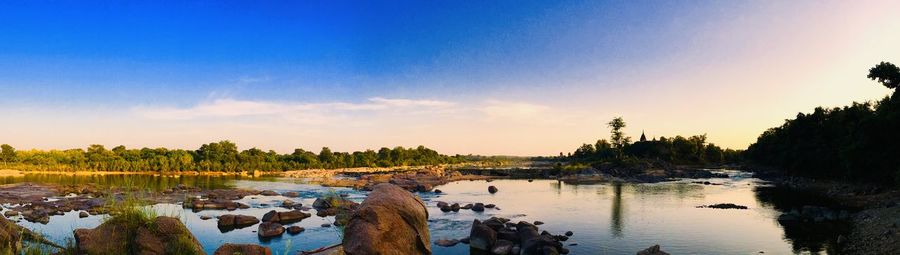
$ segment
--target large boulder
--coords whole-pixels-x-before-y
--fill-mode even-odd
[[[473,223],[470,233],[469,240],[469,244],[471,248],[485,251],[489,251],[493,246],[497,239],[497,234],[495,230],[489,226],[476,219]]]
[[[152,224],[131,224],[126,221],[113,218],[94,229],[79,229],[75,230],[76,247],[79,254],[93,255],[120,254],[158,255],[171,254],[206,254],[202,248],[199,242],[177,218],[161,216],[156,218]],[[122,251],[131,251],[125,253]]]
[[[390,184],[378,184],[352,215],[344,231],[343,247],[345,253],[349,255],[374,254],[431,254],[431,248],[430,235],[427,222],[428,214],[425,204],[416,196],[400,187]]]
[[[257,245],[253,244],[236,244],[226,243],[216,249],[213,255],[233,255],[237,254],[244,255],[272,255],[270,248]]]

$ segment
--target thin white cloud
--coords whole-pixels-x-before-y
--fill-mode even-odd
[[[192,107],[184,108],[173,107],[143,106],[133,108],[132,111],[145,118],[163,120],[167,119],[180,120],[203,118],[225,118],[259,116],[283,116],[289,118],[297,118],[301,116],[305,118],[327,113],[335,114],[348,113],[359,111],[373,111],[390,110],[406,108],[414,108],[418,113],[424,109],[439,109],[454,106],[453,102],[434,100],[394,99],[376,97],[361,103],[347,102],[314,103],[302,102],[283,102],[240,100],[228,98],[215,99],[200,103]]]

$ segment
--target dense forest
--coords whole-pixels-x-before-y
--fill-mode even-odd
[[[351,152],[333,152],[327,147],[322,148],[318,154],[301,149],[296,149],[290,154],[279,154],[272,150],[266,151],[255,148],[239,151],[235,143],[228,141],[221,141],[202,145],[198,150],[191,150],[156,148],[128,149],[123,146],[118,146],[110,150],[101,145],[91,145],[86,149],[52,150],[48,151],[36,150],[18,151],[6,144],[0,145],[0,167],[24,170],[49,170],[72,171],[80,170],[103,171],[153,171],[164,172],[187,171],[224,171],[228,172],[247,171],[274,171],[321,168],[329,169],[353,167],[386,167],[432,165],[464,162],[467,156],[447,156],[422,146],[415,148],[382,148],[377,151],[370,150]]]
[[[717,165],[738,162],[742,151],[722,148],[706,141],[706,135],[698,135],[687,137],[677,136],[673,138],[660,137],[649,140],[643,134],[637,142],[631,142],[631,138],[625,135],[622,130],[627,125],[622,118],[618,117],[607,123],[611,130],[610,140],[600,139],[594,144],[584,144],[567,156],[559,155],[577,163],[595,163],[604,162],[623,163],[638,160],[657,160],[672,164],[691,165]]]
[[[782,126],[769,129],[759,136],[758,140],[748,148],[746,155],[752,162],[777,168],[787,174],[823,178],[845,179],[900,184],[900,94],[896,91],[900,83],[900,68],[890,63],[883,62],[870,69],[868,77],[895,91],[892,95],[876,102],[854,103],[850,106],[828,109],[818,107],[811,114],[799,113],[795,119],[786,120]]]

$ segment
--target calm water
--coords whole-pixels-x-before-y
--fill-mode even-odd
[[[544,221],[540,228],[555,234],[572,231],[576,234],[565,244],[578,243],[567,247],[575,254],[630,254],[655,244],[660,244],[664,250],[673,254],[774,254],[815,253],[828,247],[827,241],[794,240],[785,237],[785,231],[775,220],[779,214],[770,203],[761,201],[756,188],[763,185],[757,179],[736,177],[708,180],[722,185],[692,184],[690,180],[653,184],[609,184],[571,185],[549,180],[497,180],[490,183],[483,181],[462,181],[440,186],[443,194],[419,193],[428,206],[432,240],[467,237],[472,219],[485,219],[495,216],[510,218],[514,221]],[[250,204],[252,209],[233,211],[204,211],[196,213],[182,210],[179,205],[163,204],[153,206],[161,215],[179,216],[210,254],[222,243],[259,243],[269,246],[278,254],[292,254],[299,250],[309,250],[341,242],[341,229],[333,227],[324,228],[320,224],[333,222],[333,217],[322,218],[315,216],[294,224],[304,227],[306,231],[295,236],[286,234],[280,238],[261,240],[256,235],[254,226],[222,233],[216,226],[216,220],[200,220],[201,215],[215,216],[228,213],[261,216],[269,210],[287,210],[277,207],[286,197],[249,196],[239,202]],[[184,183],[207,187],[227,187],[269,189],[281,192],[298,190],[303,196],[292,199],[309,206],[320,194],[336,192],[349,194],[350,200],[363,201],[366,193],[340,188],[326,188],[291,179],[244,179],[229,177],[184,177],[178,178],[145,176],[146,180],[135,181],[158,188]],[[62,216],[54,216],[47,225],[24,222],[20,224],[45,234],[52,240],[62,243],[71,238],[74,228],[93,228],[102,222],[102,215],[79,219],[75,211]],[[501,210],[488,209],[480,213],[467,210],[445,213],[434,206],[438,201],[468,203],[480,202],[496,204]],[[726,210],[695,208],[699,206],[716,203],[732,203],[749,206],[750,210]],[[434,254],[468,254],[468,246],[461,244],[450,248],[433,246]],[[496,195],[487,193],[487,185],[497,186],[500,190]],[[64,177],[57,179],[42,177],[44,181],[60,182]],[[116,182],[104,179],[108,183]]]

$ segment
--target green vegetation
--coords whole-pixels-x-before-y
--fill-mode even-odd
[[[76,171],[80,170],[101,171],[148,171],[167,172],[190,171],[223,171],[227,172],[250,171],[277,171],[322,168],[329,169],[355,167],[385,167],[431,165],[465,162],[464,156],[447,156],[422,146],[415,148],[396,147],[392,149],[382,148],[376,152],[372,150],[351,152],[333,152],[325,146],[318,154],[298,148],[292,154],[279,154],[271,150],[265,151],[255,148],[239,151],[236,145],[228,140],[203,145],[195,151],[176,149],[156,148],[128,149],[123,146],[118,146],[110,150],[101,145],[91,145],[86,150],[78,149],[44,151],[40,150],[18,151],[5,143],[0,150],[0,167],[24,170]]]
[[[777,168],[786,174],[821,178],[848,179],[888,184],[893,183],[900,184],[900,115],[900,94],[896,90],[900,84],[900,68],[890,63],[882,62],[870,69],[868,77],[893,90],[893,94],[877,102],[854,103],[846,107],[827,109],[819,107],[809,114],[799,113],[795,119],[786,120],[782,126],[769,129],[759,136],[757,141],[748,148],[746,156],[756,163]]]
[[[729,149],[723,149],[711,143],[706,142],[706,135],[700,135],[688,137],[677,136],[673,138],[662,137],[658,139],[648,140],[643,134],[639,141],[632,143],[630,137],[626,136],[622,130],[627,125],[620,116],[607,123],[611,130],[611,140],[600,139],[594,144],[584,144],[567,156],[559,156],[577,164],[610,162],[615,163],[633,163],[643,160],[654,160],[675,164],[698,165],[718,165],[728,163],[734,163],[740,160],[740,151]]]

